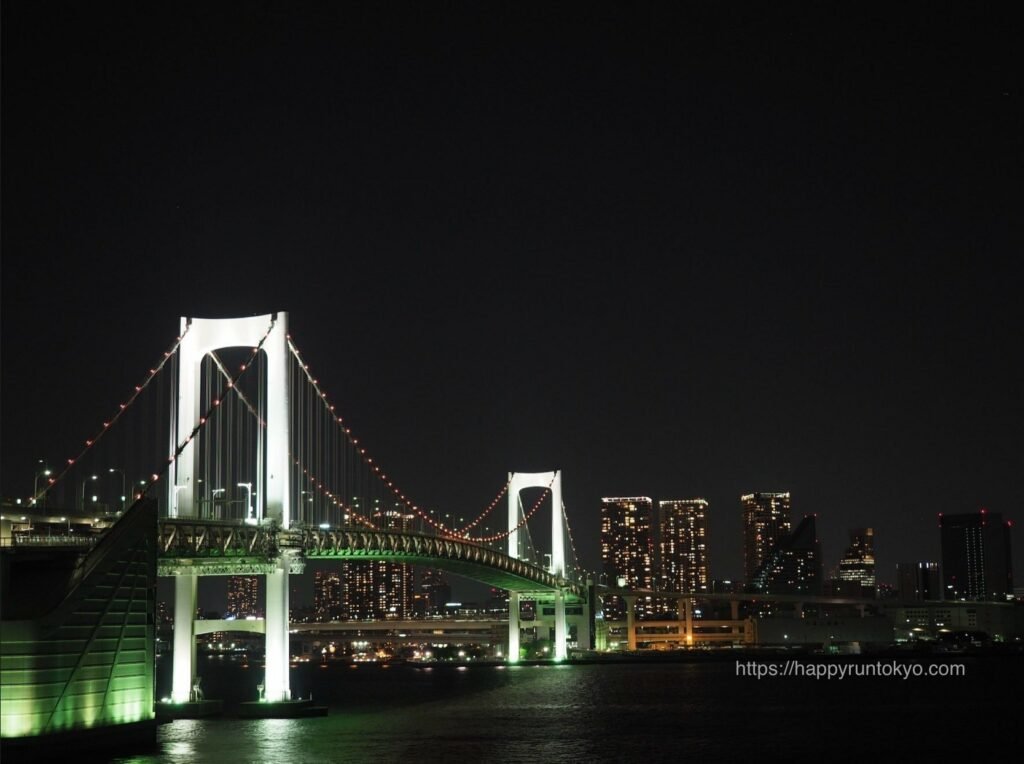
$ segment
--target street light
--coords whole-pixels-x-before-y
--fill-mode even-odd
[[[247,507],[247,516],[244,521],[248,524],[256,524],[256,520],[253,515],[252,496],[252,482],[247,483],[239,482],[237,487],[244,487],[247,491],[247,499],[246,503]]]
[[[211,502],[211,519],[220,519],[216,511],[216,500],[218,493],[224,493],[226,489],[224,488],[217,488],[212,490],[210,504]]]
[[[126,508],[126,499],[125,476],[124,472],[118,468],[109,468],[108,474],[119,473],[121,477],[121,498],[122,504],[121,511],[123,512]]]
[[[98,475],[92,475],[92,476],[82,481],[81,494],[81,498],[80,507],[84,515],[85,509],[85,499],[86,493],[85,489],[87,484],[90,480],[95,481],[98,479]],[[95,502],[95,496],[94,499]]]
[[[52,470],[45,466],[45,460],[41,459],[37,462],[44,467],[42,470],[36,472],[35,476],[34,485],[32,504],[36,504],[39,495],[38,484],[39,477],[43,476],[48,477],[52,474]],[[43,506],[45,506],[48,487],[48,485],[44,488],[43,501]]]
[[[300,503],[298,509],[300,515],[300,519],[304,521],[311,521],[315,512],[314,513],[315,507],[310,507],[308,512],[305,510],[307,509],[306,505],[302,503],[302,496],[308,497],[304,500],[308,503],[314,502],[314,491],[300,491]]]

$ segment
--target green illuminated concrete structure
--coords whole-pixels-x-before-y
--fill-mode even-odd
[[[89,551],[44,547],[4,549],[0,582],[0,742],[4,754],[57,752],[58,746],[73,745],[78,753],[90,748],[122,748],[155,743],[154,688],[155,681],[154,624],[156,569],[157,512],[155,501],[142,501],[133,506]]]

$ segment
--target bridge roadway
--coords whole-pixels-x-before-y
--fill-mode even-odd
[[[377,530],[351,527],[327,529],[294,526],[286,531],[272,524],[249,525],[236,521],[223,521],[192,518],[164,518],[159,521],[159,575],[259,575],[271,573],[279,566],[282,555],[289,557],[290,573],[302,572],[306,560],[370,561],[377,560],[415,564],[441,569],[518,594],[547,594],[561,590],[565,593],[567,603],[582,602],[586,597],[586,587],[530,563],[468,540],[392,530]]]
[[[376,637],[385,636],[392,641],[415,643],[427,641],[443,641],[455,639],[484,642],[503,641],[508,627],[508,618],[492,618],[482,617],[471,619],[421,619],[407,620],[295,622],[290,624],[289,633],[305,635],[323,635],[333,637]],[[196,635],[215,633],[265,633],[265,620],[259,619],[197,619],[193,630]]]
[[[711,602],[741,602],[756,603],[760,602],[773,603],[848,605],[859,606],[877,606],[880,600],[874,599],[824,595],[796,594],[773,594],[744,592],[736,593],[676,592],[629,588],[620,588],[599,584],[595,587],[598,597],[619,596],[624,598],[643,599],[648,597],[669,600],[686,599]]]

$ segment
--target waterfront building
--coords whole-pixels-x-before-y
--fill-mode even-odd
[[[791,498],[789,492],[774,493],[764,492],[757,492],[741,496],[743,519],[744,547],[744,565],[745,581],[750,584],[758,571],[774,549],[776,542],[791,531]]]
[[[632,589],[654,589],[653,501],[648,497],[606,497],[601,499],[601,555],[603,572],[608,586],[614,587],[619,586]],[[619,597],[609,596],[604,601],[604,620],[625,620],[625,604]],[[637,600],[636,611],[638,615],[650,615],[654,608],[652,598]]]
[[[254,576],[229,576],[227,583],[227,605],[226,616],[238,619],[244,619],[248,617],[258,617],[263,614],[259,605],[258,588],[258,578]]]
[[[810,514],[805,516],[794,531],[778,540],[773,551],[755,574],[750,589],[755,592],[770,594],[799,594],[820,595],[822,591],[822,564],[820,542],[816,533],[816,517]]]
[[[870,598],[875,596],[876,588],[874,545],[874,528],[857,528],[848,530],[850,542],[839,562],[833,578],[832,594]]]
[[[314,575],[314,596],[313,617],[315,621],[320,622],[336,621],[342,617],[342,583],[340,571],[335,570],[317,570]]]
[[[414,576],[413,565],[380,560],[370,561],[348,561],[342,565],[342,611],[349,620],[407,619],[413,615]],[[382,530],[407,531],[414,516],[395,509],[385,510],[378,509],[371,516],[375,526]]]
[[[1002,601],[1013,593],[1010,535],[1011,522],[1002,520],[1002,515],[982,509],[977,513],[954,514],[940,514],[940,526],[944,599]]]
[[[663,592],[708,592],[708,559],[707,536],[708,502],[702,498],[658,501],[659,516],[660,585]]]

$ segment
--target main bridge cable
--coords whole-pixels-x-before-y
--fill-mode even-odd
[[[173,453],[157,473],[153,473],[140,493],[140,501],[166,472],[171,464],[174,463],[188,445],[205,426],[222,402],[222,398],[215,398],[211,402],[204,414],[199,419],[188,436],[184,440],[177,444]],[[272,319],[266,332],[261,338],[257,346],[253,348],[248,360],[240,366],[238,373],[230,379],[230,388],[236,388],[239,380],[253,364],[276,323],[275,319]]]
[[[151,381],[161,372],[169,360],[175,355],[191,325],[187,325],[184,332],[174,340],[169,350],[165,352],[155,368],[151,368],[142,383],[135,386],[133,392],[126,402],[119,404],[119,409],[109,421],[104,422],[101,430],[91,439],[85,440],[85,447],[76,457],[67,459],[64,468],[54,477],[49,477],[45,486],[28,500],[33,506],[69,472],[76,462],[80,461],[103,437],[148,386]]]
[[[251,414],[255,417],[260,427],[265,428],[266,424],[265,420],[259,415],[258,411],[252,404],[242,390],[234,384],[231,376],[217,355],[215,351],[211,351],[209,354],[217,367],[228,382],[227,388],[235,393],[248,409]]]
[[[494,510],[503,496],[507,493],[512,481],[511,475],[510,478],[495,497],[487,508],[476,518],[460,529],[455,531],[456,534],[463,535],[482,521]]]
[[[335,412],[335,406],[327,402],[327,395],[319,385],[319,381],[313,377],[292,339],[291,335],[287,335],[288,346],[295,358],[300,369],[335,422],[341,427],[349,442],[361,458],[363,462],[391,491],[406,507],[441,533],[451,537],[470,538],[463,533],[477,524],[497,506],[499,500],[508,488],[508,482],[505,487],[483,512],[481,516],[459,531],[435,520],[423,511],[395,485],[367,453],[365,447],[359,447],[359,439],[353,436],[349,427],[345,426],[343,418]],[[511,531],[504,533],[505,538]],[[499,535],[494,538],[503,537]]]
[[[575,546],[564,503],[563,501],[562,506],[562,516],[567,535],[569,539],[573,557],[573,567],[577,577],[582,570],[582,568],[579,562],[579,556]]]
[[[554,476],[531,508],[515,526],[509,530],[487,536],[478,537],[460,536],[456,536],[452,535],[451,537],[478,543],[485,543],[502,539],[507,538],[514,532],[522,528],[539,508],[543,502],[547,495],[551,493],[552,485],[554,481]]]

